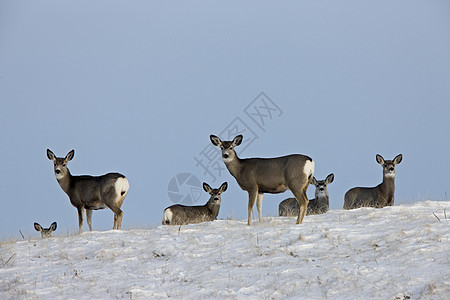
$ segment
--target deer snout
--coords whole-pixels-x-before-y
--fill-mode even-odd
[[[321,191],[324,191],[324,187],[320,187],[319,190],[319,191],[323,192]]]
[[[57,175],[61,173],[62,172],[58,169],[56,169],[55,171],[55,175],[56,173]]]
[[[230,158],[229,157],[229,154],[225,153],[224,155],[223,153],[223,158],[226,159]]]
[[[212,199],[217,202],[218,200],[219,202],[219,197],[217,196],[216,196]]]
[[[394,167],[393,167],[389,168],[390,173],[391,172],[394,172],[395,168],[394,170]]]

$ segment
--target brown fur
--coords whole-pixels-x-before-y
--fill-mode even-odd
[[[315,198],[309,200],[308,206],[307,210],[306,215],[313,215],[322,214],[327,212],[329,208],[329,195],[327,185],[333,182],[334,178],[334,174],[329,174],[325,180],[319,180],[319,181],[314,178],[311,183],[313,185],[316,187],[315,194]],[[293,216],[297,216],[299,211],[299,207],[298,203],[295,198],[289,198],[282,201],[279,205],[279,216],[287,216],[291,217]]]
[[[121,206],[128,192],[128,180],[122,174],[116,173],[110,173],[100,176],[92,176],[86,175],[76,176],[72,176],[67,166],[68,162],[72,160],[74,156],[74,150],[70,151],[65,158],[56,157],[52,151],[47,148],[47,155],[48,159],[53,161],[55,175],[59,184],[63,190],[69,197],[71,204],[78,209],[79,233],[82,233],[83,223],[83,213],[86,209],[86,217],[89,228],[92,230],[92,210],[103,209],[107,207],[111,209],[114,213],[114,222],[113,229],[121,229],[123,214]],[[126,185],[119,195],[116,194],[115,184],[121,178],[125,180]]]
[[[55,222],[53,222],[49,228],[43,228],[39,223],[35,222],[34,225],[35,230],[41,232],[41,238],[48,238],[52,236],[52,232],[54,232],[57,228],[57,223]]]
[[[183,225],[204,222],[216,220],[217,216],[218,216],[221,202],[221,194],[226,191],[228,185],[226,181],[217,189],[212,189],[207,183],[203,183],[203,187],[205,191],[209,193],[211,196],[207,203],[202,206],[186,206],[177,204],[166,208],[164,212],[162,223],[164,225]],[[166,212],[170,209],[171,215],[171,220],[168,216],[170,215]]]
[[[402,161],[402,154],[397,155],[393,160],[387,160],[385,161],[381,155],[377,154],[376,157],[377,162],[383,167],[383,181],[375,187],[355,187],[346,192],[344,199],[344,209],[353,209],[361,207],[371,207],[380,208],[394,205],[395,179],[395,166]]]
[[[262,199],[264,193],[281,193],[290,189],[299,203],[300,208],[297,220],[297,224],[302,223],[308,204],[308,199],[306,195],[307,188],[313,177],[314,168],[312,159],[308,156],[297,154],[274,158],[258,158],[240,159],[233,148],[241,144],[243,136],[238,134],[232,141],[221,141],[217,136],[211,135],[210,139],[213,145],[221,147],[222,153],[222,157],[227,168],[242,189],[248,192],[249,197],[248,206],[248,225],[250,225],[251,221],[253,207],[256,201],[260,221],[262,221]],[[312,169],[310,174],[305,174],[304,168],[307,161],[312,162]]]

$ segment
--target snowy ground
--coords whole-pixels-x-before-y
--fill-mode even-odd
[[[295,225],[294,218],[265,218],[263,224],[255,220],[251,226],[246,226],[246,221],[224,220],[180,227],[160,226],[156,228],[100,232],[86,232],[78,236],[57,236],[49,239],[31,238],[25,241],[9,242],[5,241],[0,244],[0,299],[7,299],[107,299],[118,298],[141,299],[157,299],[171,297],[177,299],[322,299],[450,299],[450,202],[427,202],[377,209],[365,208],[349,211],[335,210],[323,215],[305,217],[303,225]]]

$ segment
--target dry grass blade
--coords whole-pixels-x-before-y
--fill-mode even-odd
[[[439,222],[441,222],[440,218],[434,213],[432,214],[437,218]]]
[[[5,267],[16,255],[16,253],[13,253],[9,259],[4,263],[3,262],[3,266],[1,267]]]

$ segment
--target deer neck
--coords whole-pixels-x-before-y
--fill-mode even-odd
[[[394,194],[395,188],[395,175],[392,175],[388,176],[384,175],[383,177],[383,181],[380,186],[381,189],[383,193],[389,195],[389,196]]]
[[[236,153],[234,151],[235,157],[235,158],[231,160],[225,161],[224,159],[224,162],[227,168],[233,177],[238,178],[240,172],[242,167],[242,160],[238,157]]]
[[[315,201],[318,201],[322,203],[329,203],[329,197],[328,195],[324,196],[326,195],[318,195],[315,197]]]
[[[69,195],[69,191],[71,184],[73,176],[71,174],[69,170],[67,170],[67,174],[64,176],[60,178],[57,178],[57,180],[59,184],[65,193]]]
[[[212,200],[211,198],[206,205],[206,207],[210,210],[211,214],[214,218],[215,219],[218,215],[220,208],[220,204],[214,204],[211,202]]]

